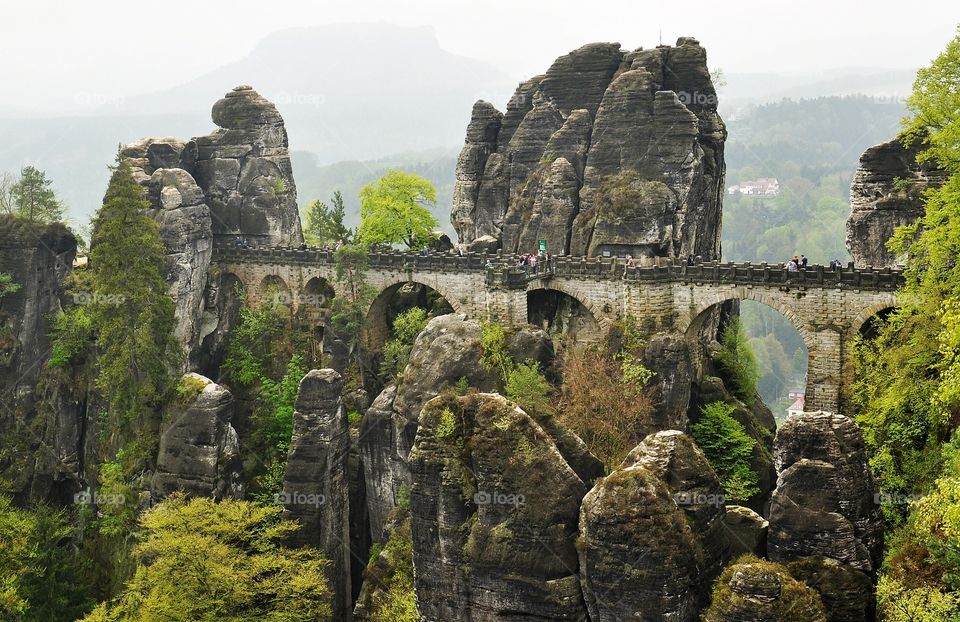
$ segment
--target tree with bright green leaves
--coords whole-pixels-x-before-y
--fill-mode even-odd
[[[344,224],[345,216],[345,206],[342,194],[338,189],[332,196],[330,206],[321,200],[316,200],[307,205],[306,218],[306,225],[304,229],[304,236],[308,244],[316,246],[328,245],[333,246],[339,242],[348,243],[352,242],[353,231]]]
[[[714,402],[703,408],[699,421],[691,426],[691,434],[716,472],[725,494],[729,500],[744,502],[760,492],[758,474],[751,468],[751,460],[756,442],[733,416],[734,407],[723,402]]]
[[[876,322],[877,337],[857,340],[853,410],[864,436],[872,470],[884,498],[893,500],[882,505],[890,534],[884,537],[888,547],[877,590],[878,608],[885,621],[960,620],[960,442],[956,434],[960,409],[960,250],[960,119],[955,112],[960,108],[960,32],[930,66],[918,71],[900,141],[920,147],[919,161],[935,163],[948,173],[945,184],[925,191],[925,214],[914,223],[898,229],[887,245],[892,252],[907,256],[906,282],[898,296],[899,305],[885,322]]]
[[[218,502],[208,498],[188,499],[177,493],[141,516],[142,538],[135,551],[138,567],[123,593],[113,600],[103,604],[85,618],[85,622],[157,622],[175,620],[212,620],[231,622],[270,620],[276,622],[326,621],[331,619],[330,593],[323,569],[327,563],[318,550],[309,547],[285,548],[284,543],[298,528],[295,522],[281,520],[282,506],[261,506],[245,501],[225,500]]]
[[[872,468],[883,492],[907,495],[927,492],[939,474],[943,460],[942,445],[954,431],[960,406],[960,264],[955,260],[960,254],[960,119],[955,112],[960,106],[960,34],[932,64],[918,72],[900,140],[920,147],[919,161],[934,162],[949,174],[944,185],[925,191],[925,214],[914,223],[898,229],[887,245],[894,253],[907,256],[906,283],[898,297],[899,304],[873,340],[862,340],[856,350],[856,380],[853,393],[854,411],[867,443]],[[906,506],[885,507],[888,520],[894,525],[906,516]]]
[[[93,605],[86,560],[76,545],[79,537],[76,529],[65,512],[42,505],[29,509],[14,508],[9,498],[0,495],[0,619],[43,622],[58,620],[74,620],[88,611]]]
[[[420,307],[413,307],[395,316],[392,327],[392,338],[385,343],[383,350],[383,360],[380,366],[380,375],[386,383],[399,376],[407,365],[416,338],[426,326],[429,320],[427,311]]]
[[[62,221],[64,214],[64,207],[52,187],[52,180],[48,179],[43,171],[28,165],[21,170],[19,179],[9,187],[8,196],[10,200],[4,202],[14,215],[30,222],[52,223]]]
[[[361,224],[357,232],[357,241],[367,246],[378,244],[388,245],[403,244],[410,249],[417,249],[429,245],[438,222],[428,208],[436,205],[436,190],[432,183],[416,175],[395,169],[389,171],[378,180],[363,187],[360,192],[361,206]]]

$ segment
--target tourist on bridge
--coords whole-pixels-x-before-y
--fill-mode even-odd
[[[799,268],[804,269],[806,269],[808,265],[808,259],[805,255],[801,255],[800,264]]]

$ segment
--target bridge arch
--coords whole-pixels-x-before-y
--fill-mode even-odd
[[[285,280],[280,276],[276,274],[267,274],[261,281],[259,287],[259,301],[273,301],[286,306],[293,306],[295,302],[292,293],[291,289]]]
[[[849,342],[854,339],[865,329],[869,322],[875,318],[881,317],[897,308],[896,301],[892,299],[873,304],[861,310],[851,322],[848,338]]]
[[[526,294],[527,323],[543,328],[549,331],[556,330],[570,336],[575,340],[586,341],[595,341],[601,339],[603,330],[611,324],[607,316],[576,289],[568,287],[561,283],[551,283],[547,285],[541,285],[527,289]],[[564,314],[573,319],[576,325],[567,326],[562,323]]]
[[[797,345],[781,353],[788,357],[798,352],[805,356],[805,365],[799,369],[783,362],[779,369],[789,371],[781,377],[774,375],[763,375],[758,384],[758,390],[779,421],[785,416],[788,403],[777,408],[776,403],[789,397],[791,389],[802,389],[809,402],[812,395],[810,391],[815,363],[814,359],[819,347],[818,338],[797,312],[788,306],[787,301],[753,292],[741,297],[731,293],[723,294],[715,292],[698,299],[695,308],[699,310],[683,331],[699,376],[707,365],[708,352],[705,346],[707,339],[719,338],[720,334],[735,308],[738,316],[745,315],[740,303],[747,302],[755,303],[772,312],[788,325],[794,329],[796,337],[787,337],[787,341],[779,339],[775,351],[768,350],[770,367],[765,374],[776,374],[777,368],[774,362],[778,360],[776,353],[785,345],[798,337],[803,349],[798,350]],[[755,351],[763,373],[764,358],[761,352]]]
[[[454,313],[463,313],[462,304],[454,297],[444,292],[443,288],[414,279],[398,279],[381,285],[380,290],[366,311],[363,331],[365,344],[370,352],[380,351],[390,336],[391,323],[390,306],[399,292],[406,287],[420,287],[429,296],[431,291],[448,306]]]

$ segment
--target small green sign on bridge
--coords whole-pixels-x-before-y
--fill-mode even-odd
[[[538,240],[539,246],[539,252],[544,255],[547,251],[547,241],[543,239],[539,239],[541,240]]]

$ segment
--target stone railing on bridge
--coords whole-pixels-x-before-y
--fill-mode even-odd
[[[526,289],[531,281],[560,277],[597,280],[620,280],[639,282],[709,283],[800,288],[830,288],[879,291],[895,291],[904,281],[902,270],[887,268],[855,268],[850,264],[835,271],[821,265],[814,265],[795,272],[790,272],[778,264],[744,262],[740,263],[711,261],[688,265],[685,261],[669,258],[656,258],[644,261],[647,265],[629,265],[625,259],[614,257],[555,257],[539,262],[535,268],[520,266],[511,256],[469,253],[462,256],[443,253],[424,254],[413,252],[371,252],[368,266],[373,269],[409,271],[484,272],[487,286],[511,289]],[[314,265],[334,265],[334,251],[321,249],[259,248],[244,249],[228,246],[217,246],[214,261],[225,263],[252,263]]]

